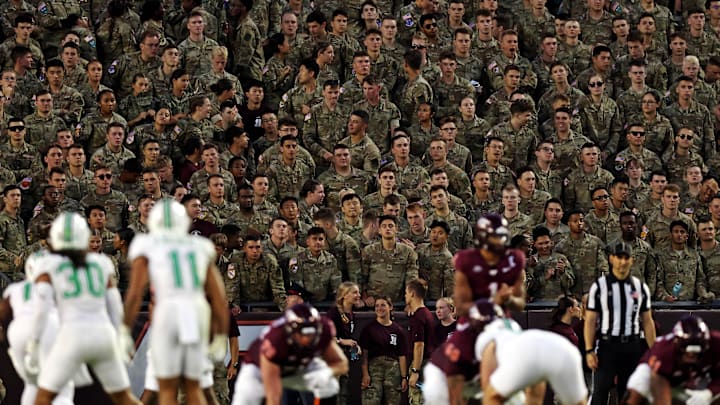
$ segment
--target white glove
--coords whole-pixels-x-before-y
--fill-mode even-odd
[[[328,383],[324,385],[313,390],[313,394],[315,398],[324,399],[333,397],[338,394],[340,389],[338,380],[335,378],[331,378]]]
[[[214,362],[219,362],[225,359],[227,353],[228,337],[226,334],[215,334],[209,346],[209,353],[211,357]]]
[[[135,345],[130,332],[129,328],[125,325],[121,324],[118,330],[117,342],[120,352],[122,361],[126,364],[129,364],[131,360],[135,353]]]
[[[333,371],[328,367],[324,367],[313,371],[307,372],[302,376],[307,386],[309,391],[314,391],[322,389],[331,384],[331,380],[334,380]]]
[[[38,342],[34,340],[30,340],[27,344],[25,350],[26,352],[23,360],[24,362],[25,371],[29,378],[34,379],[39,373],[39,353]]]
[[[686,402],[687,405],[709,405],[711,402],[713,396],[711,391],[709,389],[699,390],[694,390],[686,389],[685,392],[689,397]]]

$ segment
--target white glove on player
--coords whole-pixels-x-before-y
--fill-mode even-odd
[[[210,356],[214,362],[219,362],[225,359],[227,351],[228,341],[228,336],[225,334],[215,334],[208,348]]]
[[[331,384],[331,380],[335,380],[332,370],[328,367],[324,367],[313,371],[307,372],[302,376],[307,386],[309,391],[314,391],[322,389]]]
[[[333,397],[339,393],[339,381],[335,378],[331,378],[328,383],[320,387],[316,388],[313,392],[315,398],[321,398],[319,399],[329,398]]]
[[[38,376],[39,370],[39,351],[38,342],[34,340],[30,340],[26,345],[25,351],[26,351],[25,355],[23,360],[26,374],[29,378],[33,379]]]
[[[129,364],[135,352],[135,347],[134,341],[131,336],[129,328],[125,325],[121,324],[118,330],[117,342],[120,352],[122,361],[126,364]]]
[[[712,393],[709,389],[699,390],[694,390],[686,389],[685,392],[689,397],[686,402],[687,405],[709,405],[711,402],[713,397]]]

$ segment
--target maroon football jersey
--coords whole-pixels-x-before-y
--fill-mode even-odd
[[[282,377],[293,374],[309,364],[314,358],[322,355],[335,337],[335,328],[332,322],[324,316],[322,318],[320,335],[311,345],[304,347],[294,344],[284,317],[278,318],[265,330],[261,336],[252,343],[243,362],[260,366],[260,357],[261,353],[272,362],[282,367]]]
[[[466,277],[473,293],[473,301],[483,298],[492,298],[500,285],[504,283],[510,286],[514,285],[521,276],[525,266],[525,257],[521,251],[513,249],[509,249],[496,265],[490,266],[485,260],[478,249],[474,248],[460,251],[455,256],[454,260],[455,270],[463,273]]]
[[[439,368],[448,376],[459,375],[463,375],[467,382],[471,380],[479,371],[478,363],[475,357],[475,342],[479,334],[466,323],[464,325],[458,324],[457,330],[441,345],[434,352],[431,358],[431,363],[435,365]]]
[[[720,393],[720,332],[711,331],[710,349],[701,354],[697,363],[690,366],[684,366],[680,361],[682,354],[676,348],[673,342],[673,335],[669,334],[657,339],[653,347],[648,350],[641,359],[641,363],[659,364],[658,373],[667,379],[671,386],[692,389],[700,389],[709,388],[715,396]]]

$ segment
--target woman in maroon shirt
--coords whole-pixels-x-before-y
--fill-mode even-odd
[[[407,374],[408,369],[406,356],[408,352],[407,335],[404,329],[392,320],[392,301],[386,297],[380,296],[375,298],[375,306],[376,320],[367,325],[362,331],[360,339],[360,346],[365,348],[363,357],[362,374],[363,403],[379,403],[387,405],[396,405],[400,403],[402,393],[408,389]]]
[[[447,340],[451,334],[456,330],[455,307],[452,298],[446,297],[441,297],[436,302],[436,310],[437,322],[434,329],[435,335],[435,341],[438,346]]]
[[[552,324],[550,327],[550,331],[563,335],[575,345],[578,346],[579,339],[573,328],[573,319],[579,319],[582,313],[581,308],[577,300],[571,297],[564,296],[559,299],[557,306],[553,311],[552,316]]]

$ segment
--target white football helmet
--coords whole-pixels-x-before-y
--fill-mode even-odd
[[[187,234],[191,225],[191,221],[184,207],[179,203],[172,199],[162,199],[156,203],[149,213],[147,225],[150,233],[155,234]]]
[[[66,250],[87,250],[89,246],[90,230],[88,225],[85,219],[77,213],[63,212],[54,220],[51,226],[49,237],[52,248],[59,251]]]

